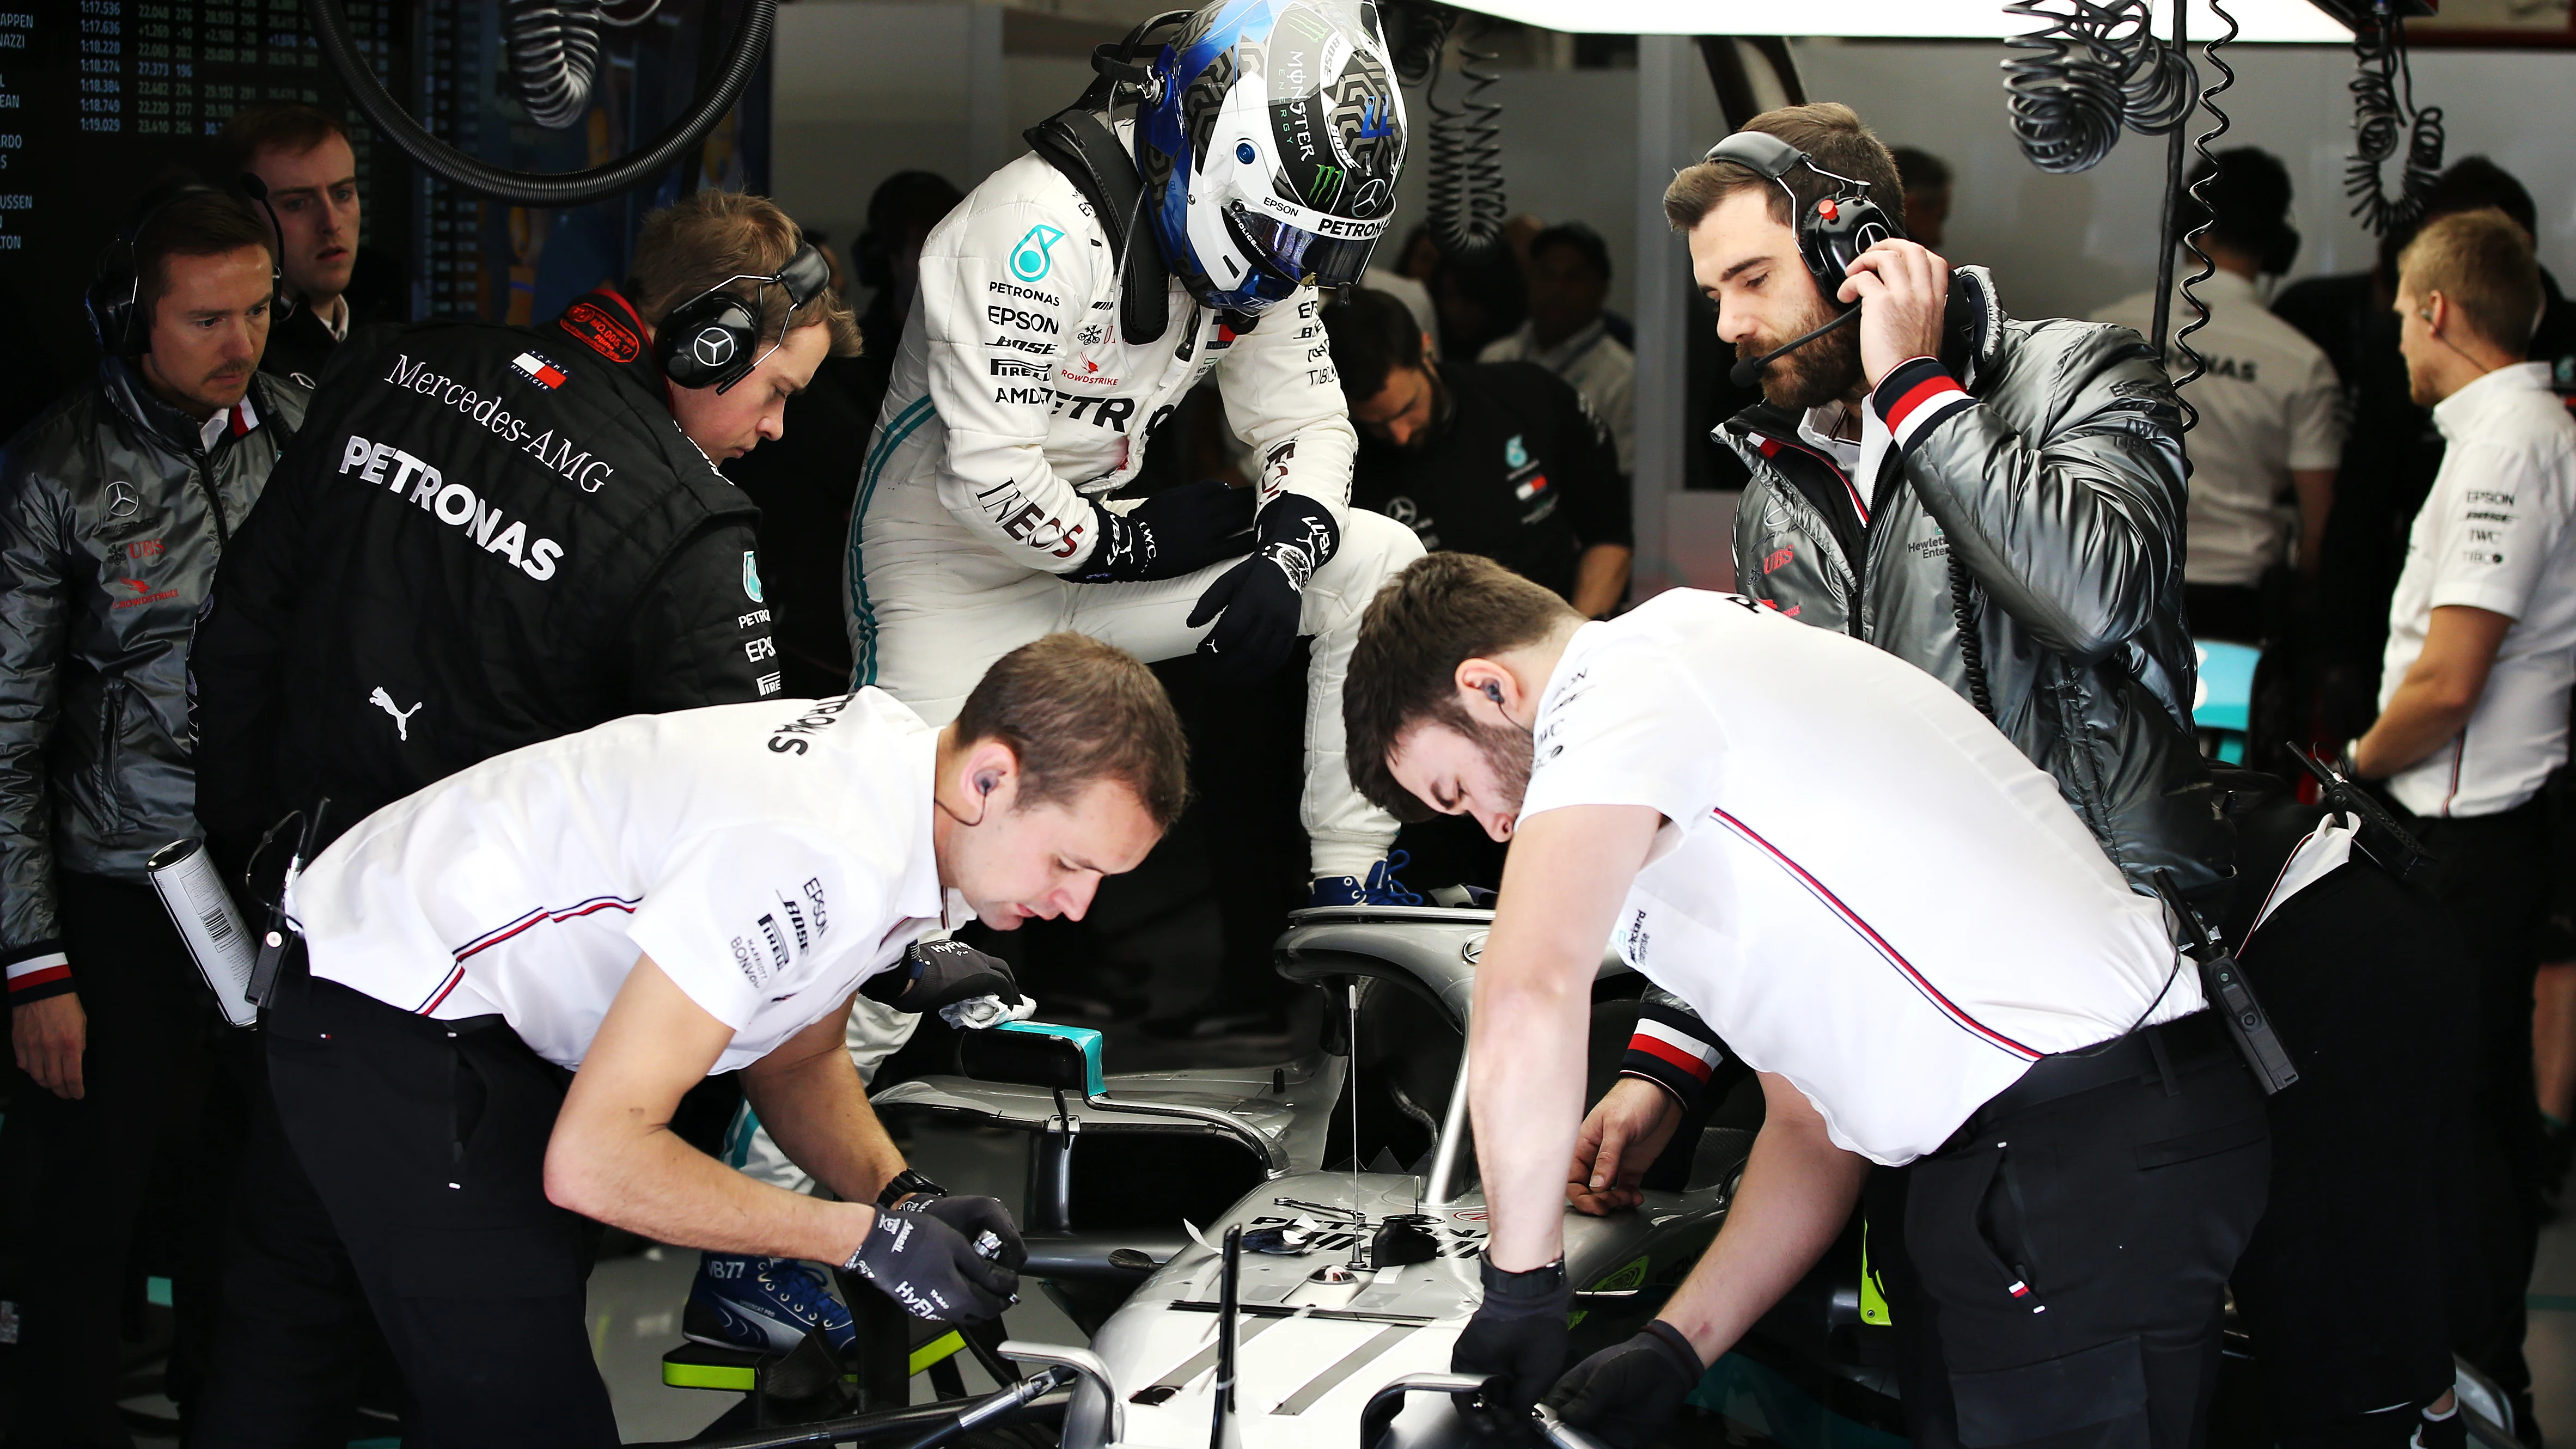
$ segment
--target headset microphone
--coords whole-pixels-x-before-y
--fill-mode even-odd
[[[1832,330],[1856,319],[1861,315],[1861,308],[1855,304],[1830,320],[1783,345],[1758,357],[1738,361],[1729,372],[1730,385],[1739,390],[1752,387],[1764,369],[1772,362],[1821,337]]]

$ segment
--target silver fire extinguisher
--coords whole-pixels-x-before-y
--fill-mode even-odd
[[[230,1025],[244,1028],[254,1024],[258,1009],[248,997],[256,946],[201,840],[192,838],[173,841],[147,860],[147,874]]]

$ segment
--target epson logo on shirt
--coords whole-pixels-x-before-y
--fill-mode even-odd
[[[529,541],[525,521],[505,521],[501,511],[478,498],[466,484],[445,481],[440,470],[403,450],[352,434],[346,441],[338,473],[346,475],[355,469],[362,481],[383,486],[399,496],[408,491],[408,499],[447,524],[465,529],[479,549],[502,556],[536,582],[552,579],[564,547],[548,537]]]
[[[994,304],[987,307],[988,320],[994,325],[1008,327],[1018,332],[1053,336],[1059,333],[1059,325],[1051,315]]]

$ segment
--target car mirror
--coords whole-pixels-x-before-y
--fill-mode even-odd
[[[1035,1022],[1006,1022],[987,1030],[962,1033],[957,1051],[960,1074],[980,1080],[1030,1086],[1087,1098],[1101,1096],[1105,1090],[1101,1033],[1094,1029]]]

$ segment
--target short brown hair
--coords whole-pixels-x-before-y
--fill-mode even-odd
[[[222,181],[229,187],[238,174],[249,171],[260,152],[274,150],[300,157],[330,137],[348,138],[347,128],[338,118],[313,106],[296,102],[259,102],[243,108],[228,118],[218,140],[218,161],[223,170]]]
[[[169,262],[174,257],[219,256],[254,247],[275,261],[269,229],[241,200],[222,191],[191,185],[154,209],[136,233],[133,248],[140,325],[148,331],[154,307],[169,288]]]
[[[1867,184],[1871,198],[1892,218],[1904,215],[1904,188],[1894,157],[1851,108],[1839,103],[1826,102],[1775,109],[1756,116],[1741,129],[1769,134],[1807,154],[1819,168]],[[1664,212],[1675,231],[1688,233],[1727,197],[1752,187],[1766,191],[1773,220],[1792,225],[1791,194],[1801,212],[1834,193],[1835,183],[1806,166],[1795,167],[1777,182],[1736,161],[1703,162],[1682,170],[1664,192]]]
[[[2521,357],[2527,350],[2542,302],[2543,291],[2531,236],[2500,208],[2490,207],[2444,215],[2426,223],[2399,256],[2399,295],[2417,303],[2437,292],[2450,302],[2480,337]]]
[[[766,277],[782,269],[805,241],[800,226],[770,199],[746,193],[704,189],[648,216],[642,226],[626,291],[647,323],[657,328],[679,306],[739,276]],[[832,356],[852,356],[860,351],[859,327],[846,302],[828,286],[796,313],[794,326],[829,325]],[[763,338],[779,336],[790,303],[782,287],[761,288]],[[748,298],[754,283],[735,283],[732,289]]]
[[[1179,719],[1161,683],[1141,661],[1124,650],[1085,635],[1059,631],[1017,648],[994,663],[968,696],[956,720],[961,744],[997,739],[1012,750],[1021,771],[1020,805],[1069,804],[1094,782],[1111,779],[1128,787],[1160,829],[1168,830],[1188,804],[1187,745]]]
[[[1454,680],[1457,667],[1470,658],[1487,658],[1539,641],[1567,621],[1582,619],[1560,596],[1480,555],[1437,551],[1414,561],[1382,588],[1365,611],[1343,690],[1347,766],[1353,783],[1365,797],[1405,822],[1424,820],[1437,813],[1395,781],[1388,759],[1399,737],[1419,724],[1443,724],[1473,739],[1478,728],[1457,702]]]

